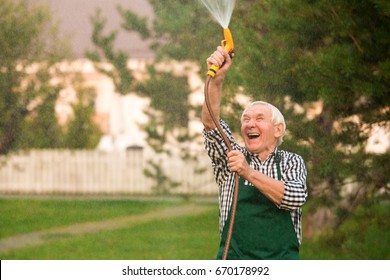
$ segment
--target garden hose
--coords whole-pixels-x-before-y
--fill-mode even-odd
[[[232,149],[230,142],[220,126],[219,120],[217,120],[213,111],[210,103],[209,92],[209,86],[212,79],[220,67],[213,64],[208,71],[204,89],[205,103],[212,120],[218,131],[222,137],[227,147],[227,152],[230,152]],[[234,172],[235,177],[234,181],[235,181],[233,200],[231,208],[231,214],[228,232],[227,234],[225,246],[222,257],[223,261],[227,259],[228,252],[232,235],[234,223],[237,204],[238,193],[238,189],[239,177],[237,172]],[[225,39],[221,43],[222,47],[229,53],[230,57],[234,57],[234,46],[232,36],[230,31],[228,28],[224,28],[224,35]]]

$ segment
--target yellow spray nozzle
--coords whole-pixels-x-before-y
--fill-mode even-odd
[[[224,39],[221,43],[222,47],[228,52],[231,57],[235,56],[234,55],[234,45],[233,38],[231,32],[229,28],[224,28]]]
[[[233,58],[234,56],[234,45],[233,38],[231,32],[229,28],[224,28],[224,40],[221,41],[221,45],[225,50],[225,51],[229,53],[230,57]],[[216,65],[212,65],[209,69],[207,73],[208,76],[214,77],[216,73],[219,69],[220,67]]]

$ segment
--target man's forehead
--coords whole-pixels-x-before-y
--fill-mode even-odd
[[[248,108],[244,111],[243,116],[256,115],[270,115],[271,113],[271,109],[265,104],[255,104]]]

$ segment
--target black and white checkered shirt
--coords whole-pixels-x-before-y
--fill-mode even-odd
[[[306,179],[307,171],[302,157],[293,153],[277,149],[263,162],[257,154],[253,154],[244,147],[242,147],[236,143],[227,124],[222,119],[219,124],[230,141],[233,149],[242,152],[245,156],[249,156],[251,160],[251,167],[274,179],[278,179],[277,168],[276,151],[280,156],[281,178],[285,188],[284,192],[284,196],[280,205],[276,205],[281,209],[290,211],[291,217],[299,243],[301,243],[302,233],[302,225],[301,220],[302,212],[301,207],[305,202],[308,194],[306,184]],[[210,131],[203,131],[203,135],[205,139],[205,147],[209,156],[211,159],[215,177],[219,187],[219,218],[220,232],[221,234],[232,203],[235,181],[234,173],[229,170],[226,153],[227,147],[217,129],[216,128]]]

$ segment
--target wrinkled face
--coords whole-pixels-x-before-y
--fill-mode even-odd
[[[281,135],[281,130],[283,125],[274,125],[272,121],[272,113],[271,109],[267,106],[263,104],[256,104],[245,111],[242,118],[241,132],[247,148],[250,152],[258,154],[262,154],[267,155],[274,150],[277,145],[277,140]]]

